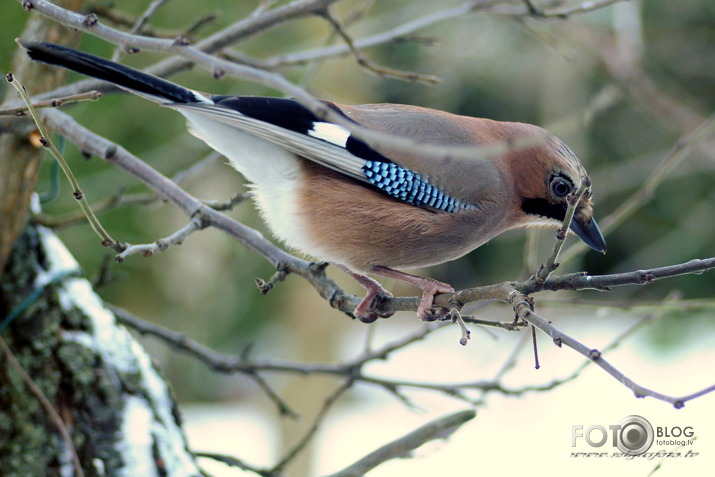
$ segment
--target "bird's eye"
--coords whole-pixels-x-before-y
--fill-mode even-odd
[[[571,192],[573,187],[571,183],[566,179],[559,176],[555,176],[552,180],[550,184],[551,190],[556,197],[564,197]]]

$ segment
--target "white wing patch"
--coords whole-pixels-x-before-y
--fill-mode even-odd
[[[322,165],[359,180],[367,181],[362,169],[367,161],[347,151],[346,145],[350,134],[345,128],[324,122],[315,122],[308,134],[300,133],[266,122],[249,117],[235,110],[218,105],[199,103],[191,103],[183,104],[173,103],[166,106],[177,110],[187,117],[200,138],[223,154],[231,157],[231,152],[240,144],[235,144],[232,131],[238,129],[267,142],[289,151],[294,154],[316,162]],[[258,162],[267,175],[275,166],[273,162],[266,162],[262,157],[257,157],[253,160]],[[244,159],[236,160],[236,168],[243,172],[241,165]],[[218,148],[218,144],[223,144],[224,148]],[[217,127],[223,125],[227,127]]]
[[[325,122],[314,122],[310,131],[308,131],[308,135],[331,143],[338,146],[345,148],[350,135],[350,131],[339,125]]]

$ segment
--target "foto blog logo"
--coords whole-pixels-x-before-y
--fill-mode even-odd
[[[591,425],[584,430],[583,425],[572,425],[572,447],[576,447],[578,440],[582,438],[591,447],[599,448],[609,442],[624,454],[632,456],[638,456],[648,451],[653,444],[655,433],[653,427],[647,419],[636,415],[631,415],[622,419],[618,424],[608,425],[608,429],[601,425]]]

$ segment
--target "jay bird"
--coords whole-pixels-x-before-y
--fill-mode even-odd
[[[433,319],[441,314],[432,308],[434,295],[455,291],[448,284],[396,270],[432,266],[460,257],[507,230],[525,226],[560,225],[567,207],[567,198],[587,173],[577,156],[559,139],[535,125],[462,116],[422,107],[394,104],[344,105],[327,101],[323,104],[352,124],[437,147],[480,147],[515,143],[531,137],[539,138],[526,147],[509,147],[496,157],[448,158],[383,145],[373,146],[351,133],[350,129],[324,120],[292,99],[203,94],[106,59],[47,42],[20,41],[32,59],[59,66],[106,81],[180,112],[187,120],[191,133],[228,158],[230,164],[250,182],[258,209],[275,236],[290,247],[322,261],[332,263],[358,281],[368,292],[353,313],[366,323],[378,318],[372,306],[376,296],[393,296],[366,273],[390,277],[420,288],[424,292],[417,312],[420,319]],[[606,243],[593,216],[592,198],[589,190],[578,205],[570,229],[591,248],[606,253]]]

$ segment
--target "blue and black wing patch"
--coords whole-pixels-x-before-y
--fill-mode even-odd
[[[424,208],[452,213],[475,206],[450,196],[440,189],[430,184],[420,175],[391,162],[367,161],[363,169],[368,182],[389,195],[409,204]]]
[[[264,135],[265,139],[272,140],[305,157],[369,185],[394,198],[414,206],[434,211],[452,213],[475,207],[475,205],[453,197],[433,184],[423,175],[405,168],[395,163],[372,148],[362,140],[351,135],[349,130],[341,126],[322,120],[298,102],[290,99],[262,97],[212,96],[212,99],[216,105],[231,109],[251,118],[306,136],[321,140],[341,149],[315,150],[315,158],[304,152],[306,148],[291,147],[284,139],[274,138]],[[335,112],[352,121],[331,103],[326,102]],[[347,162],[345,156],[353,157]]]

